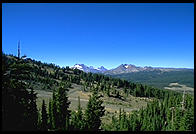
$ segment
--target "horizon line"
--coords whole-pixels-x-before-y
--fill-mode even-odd
[[[114,69],[121,65],[128,64],[129,65],[133,65],[137,67],[144,67],[142,68],[146,67],[159,68],[168,68],[183,69],[194,69],[194,67],[178,67],[164,66],[153,66],[149,65],[151,66],[147,65],[143,66],[132,63],[123,63],[116,65],[115,66],[117,67],[108,68],[103,65],[97,66],[90,65],[88,64],[82,63],[76,62],[78,63],[73,64],[73,66],[71,65],[64,65],[57,63],[48,62],[40,60],[35,59],[27,56],[27,58],[29,58],[33,60],[40,61],[43,63],[52,64],[54,64],[61,67],[67,67],[65,66],[73,67],[74,65],[79,64],[83,64],[89,67],[92,66],[95,68],[98,68],[102,66],[107,69],[109,70]],[[6,54],[6,53],[2,51],[4,54],[8,55],[12,55],[16,57],[18,57],[16,55],[12,54]]]

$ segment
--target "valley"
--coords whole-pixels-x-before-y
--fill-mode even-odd
[[[131,95],[127,95],[129,96],[125,96],[125,100],[122,100],[115,98],[105,96],[101,99],[104,101],[104,104],[106,111],[111,112],[111,113],[118,112],[120,108],[123,109],[125,109],[126,112],[130,112],[133,110],[138,110],[142,108],[146,107],[148,101],[149,102],[153,100],[145,97],[135,97]],[[78,102],[78,95],[80,98],[80,103],[82,108],[85,109],[86,109],[87,103],[89,99],[89,95],[93,95],[92,94],[91,92],[85,92],[81,90],[82,88],[83,87],[75,84],[73,84],[72,88],[69,89],[68,95],[69,99],[71,102],[70,109],[73,110],[77,110]],[[36,91],[38,97],[37,102],[38,108],[41,108],[41,104],[43,99],[45,100],[46,104],[48,104],[50,99],[52,99],[52,93],[51,91],[35,90],[35,93]]]
[[[49,123],[55,123],[54,118],[59,118],[60,121],[62,115],[58,112],[70,111],[70,127],[66,129],[75,130],[79,129],[88,130],[93,124],[87,124],[95,118],[100,121],[100,123],[96,130],[110,131],[115,130],[129,130],[134,131],[138,126],[141,131],[153,128],[155,124],[159,124],[156,129],[159,130],[168,130],[173,129],[171,124],[171,112],[170,107],[174,106],[181,107],[181,103],[184,95],[180,92],[175,92],[185,87],[187,90],[185,95],[186,107],[188,115],[184,114],[182,120],[179,120],[178,115],[175,119],[181,123],[185,120],[192,120],[193,96],[186,93],[190,92],[194,92],[193,88],[189,88],[185,85],[174,82],[169,84],[164,90],[151,86],[128,81],[124,79],[116,78],[98,73],[85,72],[78,69],[74,69],[67,67],[62,68],[53,64],[42,63],[42,62],[33,60],[29,58],[25,59],[20,59],[10,55],[3,55],[3,79],[4,83],[3,87],[4,101],[8,96],[10,101],[15,98],[22,98],[17,105],[27,106],[27,110],[31,103],[35,102],[33,105],[39,114],[38,122],[39,122],[44,108],[49,115]],[[2,105],[6,111],[6,108],[13,109],[12,104],[6,104],[10,102],[8,101]],[[57,124],[47,128],[48,131],[53,131],[62,124]],[[24,96],[29,96],[30,101],[26,101],[27,104],[23,105],[24,101]],[[27,113],[29,119],[35,113],[31,113],[32,109]],[[192,129],[192,127],[186,128],[182,124],[183,128],[177,127],[176,129]],[[81,125],[78,126],[79,121],[82,121],[85,127]],[[22,93],[27,94],[22,96],[18,95],[19,91]],[[78,106],[79,102],[78,97],[80,98],[80,109]],[[170,122],[164,125],[163,121]],[[53,113],[58,109],[57,114]],[[78,115],[79,110],[82,115]],[[21,120],[19,124],[24,124]],[[140,72],[132,72],[135,73],[142,73]],[[165,127],[160,127],[162,124]],[[161,116],[165,115],[167,118]],[[33,96],[34,100],[31,100]],[[41,127],[38,123],[39,128]],[[158,71],[159,75],[160,71]],[[22,119],[27,117],[23,117]],[[176,125],[180,126],[180,124]]]
[[[194,94],[194,88],[190,87],[187,86],[182,84],[176,83],[171,83],[166,87],[163,88],[165,89],[174,90],[175,91],[184,92],[184,91],[188,93]]]
[[[2,2],[2,58],[1,62],[2,102],[1,107],[2,131],[45,132],[61,132],[65,133],[75,131],[91,132],[110,131],[128,131],[128,133],[144,131],[166,132],[181,131],[185,131],[190,132],[195,130],[194,105],[194,10],[194,3],[101,3],[22,3],[16,3]]]
[[[142,67],[136,66],[132,64],[122,64],[117,67],[113,69],[108,70],[102,66],[103,70],[99,70],[91,66],[92,67],[89,67],[83,64],[75,64],[72,68],[76,68],[85,72],[99,73],[102,74],[116,78],[118,78],[126,80],[133,82],[140,83],[153,86],[159,88],[173,90],[173,89],[169,88],[165,88],[171,83],[178,83],[184,85],[186,85],[181,87],[183,88],[181,89],[174,89],[180,92],[186,88],[186,86],[190,89],[189,92],[189,93],[193,93],[194,85],[194,69],[182,68],[173,68],[153,67],[146,67],[148,66]]]
[[[148,102],[150,102],[154,99],[151,98],[151,99],[144,97],[135,97],[131,95],[125,96],[126,99],[125,100],[121,100],[116,98],[108,97],[106,96],[102,97],[103,102],[103,106],[105,106],[106,113],[102,118],[102,122],[108,123],[108,125],[111,121],[111,119],[110,117],[115,114],[119,114],[119,109],[123,109],[126,113],[129,113],[133,111],[136,111],[142,108],[146,108]],[[83,111],[86,109],[88,101],[89,101],[89,95],[93,95],[92,94],[91,92],[85,92],[80,89],[82,89],[82,85],[72,84],[72,88],[70,88],[68,94],[68,98],[71,103],[69,109],[72,110],[77,111],[78,105],[78,95],[80,98],[80,104]],[[51,91],[35,90],[36,94],[37,92],[37,97],[38,97],[36,102],[38,107],[38,110],[41,112],[42,101],[45,100],[46,104],[49,104],[49,100],[52,99],[52,93]],[[48,106],[47,109],[48,111]]]
[[[137,72],[127,73],[115,75],[108,75],[115,78],[119,78],[130,81],[134,82],[139,83],[150,85],[159,88],[164,89],[170,85],[170,83],[177,83],[186,86],[182,86],[182,90],[187,87],[188,89],[192,88],[190,91],[189,93],[194,93],[191,91],[193,91],[192,89],[194,89],[194,70],[190,69],[184,69],[186,70],[175,71],[171,71],[167,72],[157,71],[141,72]],[[170,89],[172,88],[168,88],[166,89]],[[179,91],[181,92],[181,88]]]

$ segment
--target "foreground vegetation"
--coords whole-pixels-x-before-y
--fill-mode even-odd
[[[88,73],[75,69],[70,69],[69,67],[61,68],[53,64],[48,64],[30,59],[25,59],[25,57],[16,57],[9,55],[2,54],[2,100],[3,130],[36,130],[51,131],[74,130],[120,130],[140,131],[155,130],[194,130],[194,100],[192,95],[179,93],[174,91],[164,90],[159,89],[149,86],[109,77],[104,75]],[[106,114],[104,109],[102,97],[107,96],[111,98],[117,98],[121,100],[125,99],[127,94],[137,97],[142,97],[153,98],[153,101],[148,103],[147,108],[142,109],[127,114],[123,109],[119,109],[119,114],[113,114],[111,124],[105,124],[101,122],[101,118]],[[82,110],[80,103],[80,98],[78,98],[78,106],[77,111],[73,111],[69,110],[70,104],[67,93],[69,88],[72,87],[73,83],[80,85],[84,88],[80,89],[85,92],[92,92],[85,110]],[[38,90],[48,90],[53,92],[53,97],[47,105],[44,100],[43,99],[41,113],[38,111],[36,102],[37,96],[34,90]],[[48,110],[45,108],[48,105]]]

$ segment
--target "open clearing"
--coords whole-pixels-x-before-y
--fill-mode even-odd
[[[120,108],[126,112],[127,114],[134,110],[138,110],[142,108],[142,107],[145,108],[146,107],[148,102],[151,101],[152,101],[152,99],[141,97],[136,97],[129,95],[127,96],[123,96],[124,98],[124,100],[122,100],[117,98],[105,96],[101,98],[103,100],[103,104],[105,107],[105,114],[102,118],[102,122],[103,122],[106,124],[110,123],[112,115],[118,116],[117,115],[119,114],[119,110]],[[80,85],[72,84],[72,88],[69,88],[68,97],[69,101],[71,102],[70,105],[69,109],[72,110],[77,111],[78,103],[78,96],[80,97],[80,101],[81,107],[83,111],[86,109],[89,98],[89,96],[93,93],[89,92],[85,92],[81,90],[82,88],[82,86]],[[37,103],[38,109],[41,113],[41,110],[42,100],[45,100],[46,106],[48,112],[48,108],[49,100],[52,99],[52,91],[42,90],[35,90],[35,91],[37,94]]]
[[[171,83],[167,86],[169,87],[164,87],[164,89],[167,89],[177,91],[183,92],[185,89],[185,91],[190,93],[194,93],[194,88],[190,87],[187,86],[182,84],[176,83]]]
[[[109,112],[107,113],[111,113],[118,112],[120,108],[125,110],[125,112],[130,112],[134,110],[137,110],[143,107],[146,107],[148,101],[152,100],[151,99],[138,97],[134,97],[130,95],[128,95],[125,100],[117,99],[119,98],[109,97],[105,96],[100,99],[102,99],[104,103],[102,104],[105,106],[105,110]],[[70,88],[68,93],[69,101],[71,102],[70,107],[71,110],[77,110],[78,104],[78,95],[80,98],[80,103],[83,110],[86,109],[87,104],[89,99],[89,96],[93,93],[89,92],[85,92],[81,90],[82,88],[82,86],[80,85],[72,84],[72,88]],[[49,100],[52,99],[52,93],[51,91],[41,90],[35,90],[35,91],[37,94],[37,105],[39,110],[41,110],[42,100],[44,99],[47,106],[48,108]]]

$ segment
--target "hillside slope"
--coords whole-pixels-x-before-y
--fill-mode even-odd
[[[115,78],[121,78],[129,81],[141,83],[157,87],[158,88],[162,88],[169,86],[170,83],[177,83],[185,85],[188,87],[190,87],[194,88],[194,70],[192,69],[182,69],[184,70],[177,71],[173,71],[163,72],[159,70],[155,71],[142,72],[138,72],[126,73],[114,75],[109,75]]]
[[[37,103],[39,110],[41,110],[41,105],[43,98],[46,102],[47,105],[52,97],[52,92],[57,89],[58,89],[61,82],[66,82],[69,86],[69,90],[68,95],[71,102],[71,109],[76,111],[78,100],[79,95],[81,99],[81,106],[85,109],[91,92],[91,88],[94,87],[98,89],[103,96],[104,104],[107,111],[112,113],[117,112],[120,108],[125,109],[126,112],[129,112],[133,110],[137,110],[143,107],[146,107],[148,101],[152,99],[143,99],[138,97],[134,97],[131,93],[125,94],[124,91],[123,81],[117,79],[113,79],[109,77],[102,75],[98,74],[86,73],[77,69],[72,69],[68,67],[64,68],[61,68],[53,64],[47,64],[27,58],[22,60],[22,64],[28,66],[30,69],[28,73],[28,76],[24,75],[20,79],[27,84],[29,89],[33,88],[37,94],[38,98]],[[17,57],[9,55],[5,55],[5,59],[8,66],[11,66],[17,62]],[[106,90],[106,86],[110,88],[110,91]],[[122,85],[117,84],[122,82]],[[137,85],[132,85],[135,86]]]
[[[180,115],[180,112],[184,113],[185,112],[179,109],[175,120],[179,120],[179,116],[183,117],[175,127],[171,126],[171,112],[170,108],[175,106],[181,108],[182,94],[174,91],[167,90],[163,90],[138,83],[129,82],[125,80],[114,78],[100,74],[86,73],[78,69],[62,68],[53,64],[48,64],[33,60],[29,58],[25,59],[3,54],[2,57],[2,68],[3,84],[2,88],[3,98],[3,120],[7,123],[3,127],[9,129],[11,125],[13,128],[17,127],[17,129],[25,129],[28,124],[24,123],[24,120],[31,122],[33,121],[28,118],[32,118],[28,107],[38,107],[38,114],[41,109],[41,101],[45,100],[47,109],[49,106],[49,100],[53,98],[52,104],[53,108],[55,107],[54,93],[58,90],[57,98],[62,94],[59,92],[68,89],[68,99],[71,103],[68,108],[72,111],[70,121],[74,122],[78,103],[78,95],[81,99],[81,105],[84,116],[82,117],[86,122],[86,114],[92,114],[93,111],[89,113],[85,110],[90,99],[89,96],[92,92],[100,95],[105,111],[104,115],[101,119],[102,121],[100,129],[103,130],[129,130],[134,131],[137,129],[138,131],[149,130],[177,130],[181,129],[188,130],[193,130],[192,123],[193,96],[185,94],[185,105],[184,107],[187,111],[188,115],[186,114]],[[20,106],[14,111],[12,105],[13,103],[10,98],[14,101],[17,97],[21,103],[17,104],[17,100],[15,103]],[[26,95],[30,97],[26,104],[23,100]],[[188,128],[184,126],[184,121],[190,121]],[[16,111],[22,116],[14,116]],[[66,85],[66,89],[62,89],[62,84]],[[20,111],[24,107],[28,108],[24,111]],[[32,98],[37,101],[33,105],[32,103],[34,102]],[[37,95],[33,93],[33,88],[37,94]],[[57,105],[61,105],[60,101],[58,101]],[[17,118],[13,122],[11,118]],[[18,122],[19,126],[15,126],[16,122]],[[54,128],[50,127],[50,130],[55,130]],[[147,117],[151,116],[150,121]],[[158,123],[158,126],[153,125]],[[27,113],[28,117],[25,117]],[[53,110],[53,115],[55,115]]]

